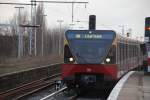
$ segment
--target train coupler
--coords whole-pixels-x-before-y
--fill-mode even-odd
[[[56,80],[55,83],[55,90],[57,91],[61,89],[64,85],[64,82],[61,80]]]

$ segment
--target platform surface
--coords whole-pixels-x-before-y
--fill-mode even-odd
[[[63,57],[61,56],[50,55],[46,56],[42,56],[44,57],[39,56],[35,57],[30,57],[19,59],[17,59],[13,60],[15,59],[6,62],[2,64],[0,62],[0,77],[6,76],[12,74],[26,71],[38,68],[49,65],[53,64],[57,64],[63,62]]]
[[[144,75],[144,73],[142,72],[136,72],[130,76],[124,84],[117,98],[117,100],[150,100],[150,75]]]

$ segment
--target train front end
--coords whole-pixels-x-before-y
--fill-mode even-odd
[[[114,31],[108,30],[70,30],[66,32],[65,37],[66,35],[66,40],[64,48],[64,63],[62,66],[62,78],[69,88],[77,88],[75,87],[81,88],[88,89],[86,88],[98,89],[102,88],[104,85],[108,85],[104,83],[109,83],[113,81],[113,80],[117,80],[117,66],[115,63],[115,51],[116,53],[115,47],[113,44],[114,41],[116,37],[116,33]]]

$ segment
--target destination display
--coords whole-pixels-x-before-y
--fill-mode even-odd
[[[75,38],[79,38],[92,39],[98,39],[102,38],[102,35],[98,34],[77,34],[76,33]]]
[[[93,33],[89,33],[85,31],[86,32],[81,31],[83,32],[77,31],[79,32],[76,31],[74,32],[69,32],[66,34],[68,39],[112,39],[113,38],[115,34],[113,33],[97,32]]]

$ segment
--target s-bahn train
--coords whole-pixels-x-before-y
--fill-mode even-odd
[[[107,86],[110,83],[112,83],[116,81],[129,71],[134,69],[142,65],[144,56],[145,53],[141,47],[142,42],[123,37],[120,35],[116,34],[116,32],[111,30],[68,30],[65,34],[66,39],[64,45],[64,63],[62,66],[62,78],[68,87],[69,88],[73,88],[86,89],[90,88],[91,89],[100,89]]]

